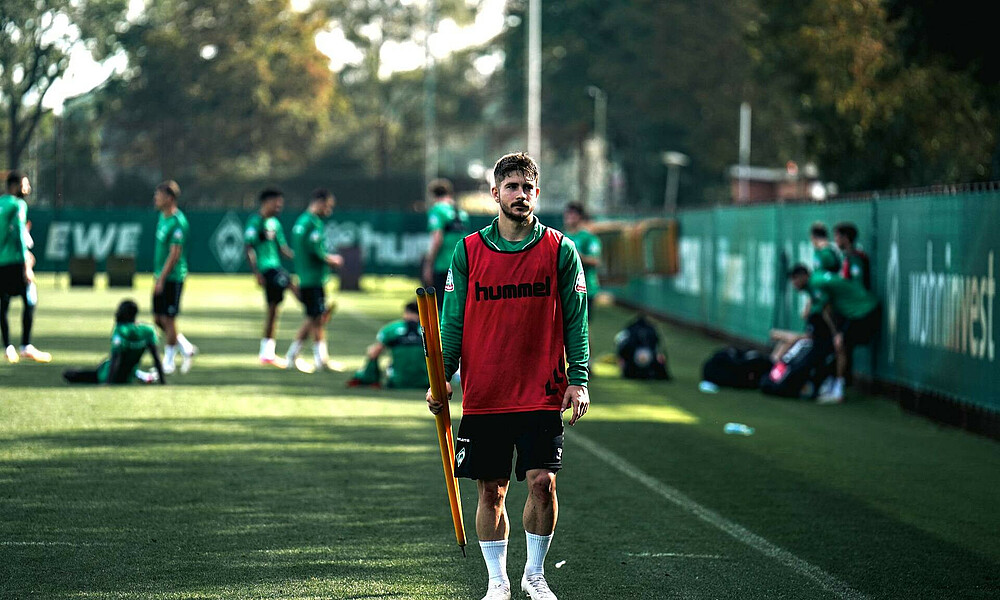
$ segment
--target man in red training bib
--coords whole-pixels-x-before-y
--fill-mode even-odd
[[[545,581],[543,565],[554,531],[557,518],[556,474],[562,465],[563,433],[562,412],[572,407],[571,426],[588,411],[589,341],[586,282],[580,257],[573,243],[560,232],[541,224],[534,214],[540,192],[538,166],[526,153],[504,155],[495,165],[492,195],[499,206],[499,215],[489,226],[464,238],[455,249],[444,290],[441,332],[446,382],[461,368],[463,415],[455,442],[455,476],[477,480],[478,494],[476,531],[490,577],[486,600],[510,600],[511,592],[506,566],[509,523],[505,505],[515,448],[517,457],[514,471],[519,481],[527,480],[529,491],[522,517],[527,541],[527,561],[521,581],[521,590],[535,600],[556,598]],[[441,410],[428,390],[427,401],[433,414]]]

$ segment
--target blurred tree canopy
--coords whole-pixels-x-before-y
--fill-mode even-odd
[[[99,60],[107,57],[117,46],[116,32],[123,31],[128,0],[4,0],[0,16],[0,108],[5,116],[2,131],[6,144],[6,162],[11,169],[17,167],[45,112],[42,103],[51,86],[64,74],[69,64],[69,51],[74,45],[82,44]]]
[[[284,0],[202,0],[198,2],[162,0],[148,5],[142,20],[122,36],[121,43],[129,57],[130,69],[104,90],[111,143],[125,166],[155,167],[163,177],[180,178],[187,176],[209,181],[227,177],[246,178],[269,173],[273,169],[301,168],[317,152],[336,117],[346,111],[346,102],[335,86],[326,58],[316,47],[314,37],[326,24],[318,11],[292,12]]]
[[[702,0],[543,0],[543,142],[548,162],[582,154],[585,140],[593,134],[595,104],[587,89],[595,85],[606,93],[610,157],[625,173],[628,202],[641,210],[660,206],[666,173],[660,154],[671,149],[691,156],[691,165],[681,171],[681,204],[729,201],[727,168],[738,161],[739,105],[747,101],[753,108],[752,163],[765,166],[816,163],[821,177],[848,191],[988,180],[1000,170],[997,138],[1000,119],[1000,56],[992,51],[988,20],[978,18],[970,0],[944,5],[926,0]],[[184,178],[222,190],[239,185],[249,189],[262,181],[319,180],[330,176],[418,179],[423,170],[427,75],[422,68],[394,73],[387,63],[389,51],[402,49],[423,59],[428,3],[411,0],[316,0],[303,10],[292,10],[290,0],[157,0],[131,23],[124,18],[128,0],[6,0],[0,19],[0,104],[9,165],[21,160],[33,134],[63,131],[64,144],[42,144],[100,174],[95,182],[128,181],[133,190],[158,177]],[[504,32],[495,39],[435,61],[435,109],[444,176],[462,176],[471,157],[490,163],[493,152],[524,140],[527,0],[508,0]],[[75,129],[46,126],[40,98],[67,66],[66,50],[73,43],[83,43],[99,58],[124,51],[129,68],[87,96],[87,119],[64,117]],[[467,24],[474,18],[482,0],[436,0],[435,19]],[[350,55],[329,58],[317,49],[316,35],[340,30]],[[503,65],[490,76],[476,70],[477,59],[499,55]],[[54,24],[69,32],[60,42],[51,32]],[[96,136],[82,130],[93,122]]]

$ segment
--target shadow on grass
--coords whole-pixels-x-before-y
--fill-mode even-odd
[[[360,419],[261,418],[257,419],[191,419],[122,421],[119,427],[0,439],[0,454],[8,456],[30,447],[32,458],[0,461],[0,580],[10,597],[64,597],[81,593],[151,597],[206,594],[211,597],[314,596],[341,598],[473,596],[471,585],[455,567],[448,510],[439,481],[440,464],[432,428],[406,420],[375,425]]]

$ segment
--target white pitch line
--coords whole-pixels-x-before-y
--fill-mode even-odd
[[[639,553],[626,553],[627,556],[642,558],[681,558],[704,559],[721,559],[726,558],[721,555],[707,554],[668,553],[658,553],[643,552]]]
[[[106,546],[111,544],[103,543],[70,542],[56,541],[0,541],[0,546],[41,546],[45,547],[60,546],[76,547],[91,546]]]
[[[572,432],[567,438],[583,447],[592,454],[625,475],[637,481],[672,503],[732,537],[786,566],[803,576],[814,581],[824,589],[841,598],[853,600],[865,600],[865,596],[834,576],[713,511],[701,505],[678,490],[646,474],[621,457],[577,432]]]

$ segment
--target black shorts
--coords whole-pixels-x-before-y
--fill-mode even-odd
[[[156,315],[175,317],[179,314],[180,303],[180,299],[183,287],[183,282],[171,281],[165,281],[162,292],[158,294],[154,293],[152,298],[153,314]]]
[[[325,296],[325,289],[321,286],[311,287],[300,288],[301,301],[304,307],[306,315],[313,318],[321,316],[326,311]]]
[[[445,287],[447,280],[448,271],[435,271],[433,274],[433,285],[435,289],[435,293],[439,311],[440,312],[442,308],[445,291]]]
[[[544,469],[555,472],[560,469],[564,439],[562,417],[558,410],[515,413],[466,415],[462,417],[455,443],[455,476],[477,480],[509,479],[515,446],[518,451],[515,472],[518,481],[524,481],[527,470]]]
[[[870,342],[879,328],[881,321],[881,311],[880,306],[876,306],[873,310],[859,319],[845,319],[843,324],[840,330],[844,337],[844,345],[849,351],[858,345],[866,344]]]
[[[14,263],[0,266],[0,294],[8,296],[23,296],[26,294],[27,284],[24,271],[25,267],[24,263]]]
[[[285,291],[290,285],[290,276],[284,269],[274,268],[262,272],[262,276],[264,280],[264,287],[266,300],[269,305],[278,304],[283,302]]]

